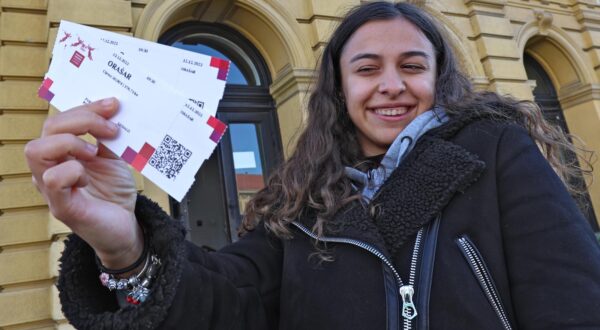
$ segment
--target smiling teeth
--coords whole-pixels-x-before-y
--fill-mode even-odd
[[[402,115],[406,113],[407,112],[407,108],[394,108],[392,109],[375,109],[375,113],[379,115],[392,116]]]

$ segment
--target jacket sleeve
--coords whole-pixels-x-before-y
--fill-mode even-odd
[[[542,155],[537,146],[523,129],[511,126],[504,130],[497,152],[497,179],[505,253],[511,290],[511,298],[515,311],[518,329],[561,329],[600,328],[600,252],[600,248],[587,221],[581,213],[559,178]]]
[[[276,329],[278,323],[279,289],[281,281],[281,242],[267,233],[263,226],[259,226],[237,242],[217,252],[209,253],[185,240],[185,230],[181,223],[169,217],[160,207],[143,196],[139,196],[136,207],[136,215],[144,228],[151,247],[162,263],[148,299],[138,306],[131,305],[124,308],[119,308],[115,294],[101,285],[93,251],[90,246],[73,233],[65,243],[65,249],[60,260],[61,268],[57,284],[63,312],[71,324],[81,329]]]

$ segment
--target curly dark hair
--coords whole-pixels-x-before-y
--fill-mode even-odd
[[[364,160],[356,135],[356,130],[348,115],[343,102],[339,60],[346,43],[353,33],[365,23],[376,20],[405,19],[419,28],[432,44],[436,57],[437,68],[435,104],[444,107],[450,117],[466,111],[480,111],[488,113],[491,117],[508,119],[525,127],[544,152],[545,156],[573,193],[576,189],[570,183],[580,172],[576,164],[563,162],[560,150],[575,150],[569,140],[561,130],[548,124],[542,116],[540,108],[532,102],[519,101],[490,92],[474,92],[471,83],[460,70],[458,63],[443,31],[426,11],[409,3],[370,2],[351,9],[333,33],[323,52],[318,69],[318,75],[308,105],[308,121],[297,142],[296,149],[286,162],[270,177],[265,188],[258,192],[247,205],[242,231],[252,229],[259,220],[263,220],[268,229],[279,237],[289,237],[288,223],[310,210],[316,214],[317,220],[313,230],[320,235],[325,221],[348,203],[360,197],[344,174],[344,166],[355,166]],[[513,114],[507,113],[506,108],[515,110]]]

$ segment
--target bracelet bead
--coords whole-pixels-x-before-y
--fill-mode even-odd
[[[158,271],[161,264],[160,259],[155,255],[149,253],[146,257],[145,263],[143,269],[138,274],[130,276],[129,278],[116,278],[114,274],[108,274],[103,271],[100,275],[100,280],[103,286],[107,287],[110,290],[124,290],[128,291],[126,301],[132,304],[137,305],[146,300],[150,293],[150,286],[154,277]]]

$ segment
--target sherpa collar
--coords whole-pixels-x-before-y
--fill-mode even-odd
[[[436,214],[440,213],[456,193],[464,190],[477,180],[486,166],[479,158],[462,147],[448,141],[458,130],[478,118],[468,118],[465,120],[455,119],[429,132],[422,137],[400,165],[392,173],[368,205],[363,205],[359,202],[351,203],[338,212],[325,226],[323,235],[357,239],[372,244],[388,255],[395,253],[406,240],[434,218]],[[308,214],[299,221],[310,229],[316,221],[315,217]],[[445,131],[445,127],[452,130],[451,134]]]

